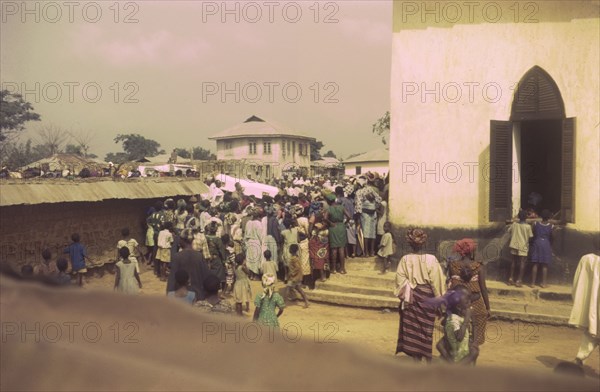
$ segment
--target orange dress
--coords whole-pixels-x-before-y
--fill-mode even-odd
[[[485,333],[487,318],[487,312],[479,283],[479,272],[482,266],[482,262],[471,262],[466,266],[469,270],[471,277],[468,283],[461,278],[461,263],[456,261],[449,264],[449,274],[451,278],[448,289],[451,289],[458,285],[463,285],[469,288],[472,293],[479,293],[480,295],[479,299],[472,304],[473,311],[472,318],[474,342],[478,345],[485,343]]]

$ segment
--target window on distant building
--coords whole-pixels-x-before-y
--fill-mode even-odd
[[[282,153],[282,157],[286,158],[286,143],[284,139],[282,139],[281,148]]]
[[[225,149],[227,150],[231,150],[233,147],[233,143],[231,141],[227,141],[226,143],[225,141]]]
[[[356,175],[360,175],[362,170],[361,166],[356,166],[355,168],[356,172],[355,173]]]
[[[290,146],[290,142],[288,139],[287,144],[287,154],[290,155],[291,150]]]
[[[256,154],[256,142],[254,141],[250,141],[249,144],[249,154],[254,155]]]
[[[271,154],[271,142],[267,140],[265,141],[263,141],[263,154]]]
[[[292,142],[292,156],[295,156],[296,152],[296,142],[294,142],[296,141]]]

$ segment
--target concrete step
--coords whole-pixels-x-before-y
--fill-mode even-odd
[[[531,288],[526,285],[520,287],[510,286],[503,282],[488,280],[486,283],[490,297],[515,298],[524,299],[529,301],[540,300],[571,302],[571,286],[552,285],[543,289],[539,287]],[[381,289],[393,291],[395,283],[395,273],[391,272],[382,275],[375,271],[369,270],[349,270],[347,274],[334,274],[325,284],[331,284],[338,283],[355,286],[359,289]],[[379,294],[375,293],[364,292],[367,294]],[[324,284],[319,281],[319,285]]]
[[[554,301],[545,301],[541,300],[534,303],[530,302],[524,302],[513,299],[490,299],[490,305],[492,309],[492,319],[517,320],[526,322],[547,324],[554,325],[568,325],[568,320],[571,308],[570,304],[558,304]],[[380,295],[337,291],[333,291],[317,288],[318,289],[306,291],[309,301],[346,306],[376,309],[397,309],[399,302],[393,295]],[[378,292],[383,294],[383,290]]]

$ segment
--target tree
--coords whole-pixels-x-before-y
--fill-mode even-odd
[[[321,159],[321,156],[320,151],[323,146],[323,143],[315,140],[310,142],[310,160],[313,161]]]
[[[105,162],[111,162],[115,164],[120,164],[129,161],[129,155],[126,153],[122,152],[112,153],[113,152],[109,153],[105,156]]]
[[[108,153],[104,161],[110,161],[114,162],[123,159],[126,161],[131,161],[143,158],[144,157],[152,157],[161,154],[165,154],[164,150],[160,149],[160,144],[154,140],[148,139],[138,134],[126,134],[122,135],[120,134],[113,140],[117,143],[122,143],[122,147],[125,153]],[[109,159],[109,155],[113,158],[114,159]]]
[[[325,157],[337,158],[335,153],[331,150],[328,151],[322,156]]]
[[[383,117],[377,120],[377,121],[372,127],[372,132],[382,137],[382,144],[387,145],[389,139],[390,125],[390,112],[387,110]]]
[[[90,154],[89,151],[92,142],[95,137],[95,133],[91,131],[80,131],[76,132],[70,132],[69,134],[76,143],[75,147],[78,147],[80,151],[79,155],[81,155],[84,157],[91,157],[95,154]]]
[[[3,142],[24,129],[24,123],[28,121],[40,121],[41,118],[39,114],[35,113],[32,105],[24,100],[20,94],[12,93],[7,90],[0,90],[0,142]]]
[[[57,153],[61,152],[63,145],[69,138],[69,134],[62,129],[54,125],[48,125],[41,128],[37,131],[37,139],[38,145],[43,146],[47,149],[49,156],[53,155]]]
[[[72,154],[82,156],[84,156],[80,146],[71,144],[67,144],[65,147],[64,152],[67,154]]]
[[[192,149],[192,153],[190,156],[190,149],[180,148],[176,148],[177,155],[183,158],[189,159],[191,156],[193,160],[212,160],[216,159],[216,155],[209,150],[198,146]]]

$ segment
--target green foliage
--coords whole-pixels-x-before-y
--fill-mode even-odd
[[[388,143],[390,127],[390,112],[387,110],[383,117],[377,120],[377,121],[372,127],[372,132],[382,137],[382,142],[385,146]]]
[[[328,151],[322,156],[325,157],[337,158],[336,154],[331,150]]]
[[[161,154],[165,154],[164,150],[160,149],[160,144],[154,140],[148,139],[138,134],[120,134],[113,140],[117,143],[122,143],[122,147],[125,152],[110,153],[105,156],[105,161],[110,161],[114,163],[121,163],[127,161],[132,161],[146,157],[152,157]]]
[[[216,155],[212,153],[209,149],[205,149],[201,147],[197,146],[192,149],[192,160],[216,160]],[[176,148],[177,155],[183,158],[189,159],[191,155],[190,154],[190,149],[180,148]]]
[[[310,160],[313,161],[321,159],[321,156],[320,151],[323,147],[323,143],[320,141],[311,141],[310,146]]]
[[[24,123],[28,121],[40,121],[40,115],[32,111],[35,110],[30,103],[25,101],[20,94],[11,93],[7,90],[0,90],[0,142],[7,140],[11,135],[23,130],[24,128]]]

